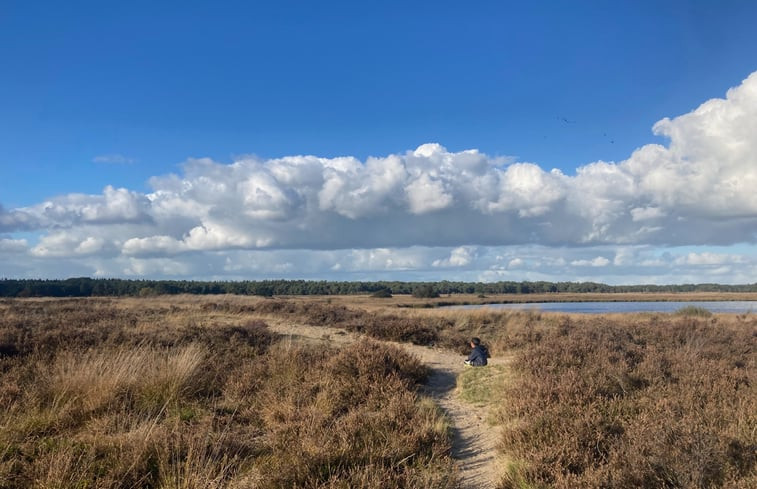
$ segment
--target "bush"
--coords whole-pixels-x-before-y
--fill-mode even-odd
[[[681,316],[706,317],[712,316],[712,312],[703,307],[693,305],[690,305],[679,308],[674,314]]]
[[[391,298],[392,296],[391,290],[387,289],[380,289],[371,294],[371,297],[376,298]]]
[[[430,285],[421,285],[414,288],[412,293],[413,297],[420,298],[439,298],[439,293]]]

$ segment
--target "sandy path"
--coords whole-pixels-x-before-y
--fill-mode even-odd
[[[446,350],[403,343],[388,342],[411,352],[430,368],[431,373],[424,387],[427,394],[433,398],[447,415],[452,426],[452,455],[458,464],[460,484],[461,489],[474,488],[495,488],[498,470],[496,445],[499,433],[486,423],[487,410],[467,403],[459,399],[455,389],[457,376],[465,367],[462,362],[465,357]],[[296,325],[273,319],[267,321],[272,330],[281,334],[291,336],[293,340],[300,339],[319,342],[342,344],[356,341],[360,335],[333,328]],[[490,358],[490,364],[507,364],[509,359],[505,358]]]

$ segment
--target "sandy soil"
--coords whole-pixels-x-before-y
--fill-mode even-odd
[[[486,423],[487,409],[478,407],[459,399],[455,388],[457,376],[466,367],[463,363],[464,356],[446,350],[409,344],[391,342],[415,355],[430,368],[431,373],[424,387],[426,393],[436,401],[448,417],[452,428],[452,455],[458,465],[461,489],[476,488],[495,488],[499,467],[496,447],[498,439],[498,432]],[[291,336],[292,341],[322,342],[336,344],[355,342],[361,336],[333,328],[291,324],[283,321],[269,320],[268,324],[273,331]],[[490,364],[508,364],[509,358],[490,358]]]

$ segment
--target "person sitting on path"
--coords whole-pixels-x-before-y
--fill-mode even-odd
[[[489,353],[485,346],[481,345],[481,340],[477,337],[472,337],[470,344],[472,350],[468,358],[463,362],[467,365],[474,366],[486,366],[488,362],[487,361],[488,356],[489,358]]]

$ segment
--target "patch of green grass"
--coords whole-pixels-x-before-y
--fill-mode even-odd
[[[517,461],[509,461],[506,465],[506,471],[505,476],[499,487],[506,489],[537,489],[538,486],[530,483],[525,475],[527,471],[523,462]]]
[[[180,421],[187,423],[191,422],[196,419],[201,415],[198,410],[191,406],[180,406],[177,410],[177,416]]]
[[[504,386],[503,378],[506,373],[506,367],[502,365],[491,365],[483,367],[471,367],[467,368],[458,376],[457,383],[460,398],[469,403],[482,406],[487,406],[501,399]]]
[[[675,313],[676,315],[683,316],[706,317],[712,316],[712,312],[705,308],[700,306],[689,305],[679,308]]]

